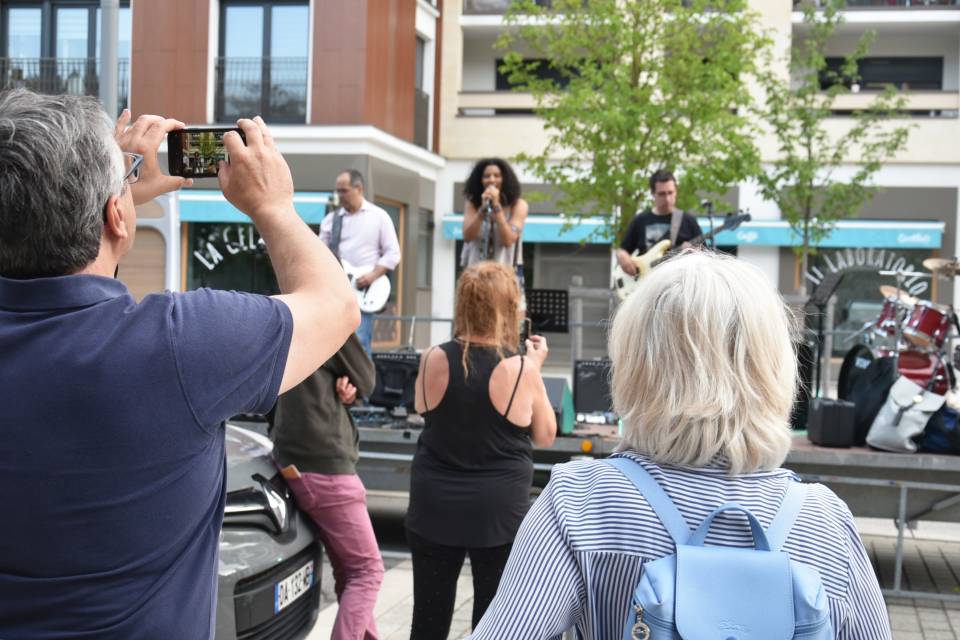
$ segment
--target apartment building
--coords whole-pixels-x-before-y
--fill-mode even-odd
[[[367,196],[393,215],[403,252],[386,315],[451,318],[458,257],[464,181],[477,158],[542,150],[547,138],[530,96],[512,91],[496,69],[503,54],[494,48],[508,0],[120,0],[118,102],[138,113],[164,113],[195,125],[231,124],[238,116],[262,114],[267,120],[294,173],[297,209],[308,223],[317,225],[325,213],[336,174],[343,168],[357,168],[367,176]],[[836,325],[863,323],[881,304],[878,286],[893,281],[876,273],[881,268],[918,268],[925,257],[956,255],[960,175],[960,0],[847,0],[843,24],[829,45],[828,57],[842,57],[867,29],[878,35],[862,67],[863,85],[838,99],[830,126],[838,131],[850,125],[849,114],[885,83],[897,84],[908,100],[901,120],[913,126],[907,148],[877,173],[878,192],[855,219],[840,223],[814,264],[814,279],[834,269],[847,273],[838,291]],[[206,285],[269,292],[275,285],[263,248],[247,220],[224,201],[212,180],[199,180],[194,188],[141,208],[138,246],[120,271],[137,295],[161,288],[188,289]],[[100,10],[98,0],[0,0],[0,85],[97,95],[99,81]],[[612,260],[608,245],[589,242],[590,223],[564,232],[556,205],[549,199],[534,204],[524,236],[527,283],[537,288],[567,289],[575,275],[585,287],[608,287]],[[763,200],[752,183],[734,187],[717,207],[749,210],[755,220],[718,238],[720,244],[763,269],[779,289],[788,295],[803,278],[793,251],[795,240],[774,204]],[[792,0],[752,0],[752,5],[781,47],[804,37],[803,19]],[[450,333],[448,322],[406,324],[382,319],[375,334],[381,348],[440,340]],[[913,281],[911,291],[919,297],[948,305],[958,296],[955,282],[938,279]],[[584,301],[584,320],[601,321],[611,309],[602,301]],[[586,335],[584,356],[603,353],[602,331]],[[526,192],[554,190],[517,167]],[[771,140],[759,141],[765,160],[777,152]]]
[[[891,278],[878,275],[880,268],[917,268],[926,257],[959,255],[957,231],[960,181],[960,33],[960,2],[956,0],[847,0],[844,20],[825,52],[831,59],[849,53],[865,30],[875,30],[877,37],[861,68],[862,86],[837,100],[829,126],[837,132],[850,125],[849,111],[868,102],[880,86],[893,82],[908,99],[902,120],[914,126],[906,150],[886,164],[876,176],[878,192],[854,220],[841,222],[814,263],[813,279],[835,269],[846,273],[837,293],[835,325],[859,326],[880,308],[880,284],[895,284]],[[448,0],[444,6],[440,75],[439,152],[447,161],[438,178],[438,201],[442,203],[441,231],[435,244],[434,314],[445,315],[452,309],[453,269],[458,257],[464,181],[474,161],[485,156],[513,157],[521,151],[540,152],[546,141],[542,122],[530,113],[535,104],[529,95],[510,91],[496,69],[503,54],[492,45],[504,28],[503,15],[511,0]],[[589,229],[561,230],[557,211],[549,201],[533,205],[524,236],[528,283],[538,288],[567,288],[575,275],[588,287],[606,288],[610,283],[611,252],[605,244],[579,244]],[[718,207],[750,211],[753,221],[717,239],[741,258],[761,266],[780,291],[790,295],[803,277],[793,250],[796,241],[775,204],[763,200],[754,184],[738,184]],[[805,36],[802,16],[793,0],[752,0],[751,5],[782,48]],[[918,279],[910,284],[917,297],[948,305],[958,296],[955,281]],[[583,319],[601,321],[610,313],[606,303],[585,301]],[[601,330],[586,336],[583,355],[592,356],[605,352]],[[525,191],[551,191],[519,167]],[[776,148],[770,139],[759,141],[765,161],[775,158]],[[678,159],[676,169],[683,171],[683,159]],[[708,231],[708,221],[701,218],[701,226]]]
[[[393,288],[386,315],[429,315],[431,308],[434,216],[437,177],[446,162],[435,151],[436,65],[440,10],[433,0],[121,0],[119,20],[119,104],[136,114],[158,113],[200,126],[230,125],[239,117],[264,116],[294,175],[296,209],[309,224],[317,226],[326,212],[336,176],[344,169],[359,169],[366,178],[366,197],[389,212],[399,232],[403,261],[391,276]],[[262,244],[249,221],[224,200],[213,179],[201,179],[193,188],[140,207],[137,246],[121,267],[120,276],[137,296],[160,289],[186,290],[206,286],[272,293],[277,286]],[[0,87],[22,86],[41,91],[99,95],[101,21],[99,0],[0,0]],[[375,339],[383,348],[399,345],[404,332],[398,322],[384,321],[377,324]]]

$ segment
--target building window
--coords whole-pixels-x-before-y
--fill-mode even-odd
[[[0,89],[20,87],[43,93],[57,94],[62,93],[97,96],[99,92],[101,28],[100,2],[92,0],[45,0],[41,2],[26,2],[4,6],[0,15],[0,53]],[[118,18],[118,105],[121,110],[127,106],[129,90],[129,66],[131,31],[131,14],[128,1],[121,1]]]
[[[309,8],[307,2],[246,2],[235,0],[223,2],[221,6],[221,30],[216,74],[217,84],[216,119],[222,122],[232,122],[238,118],[259,115],[272,122],[291,123],[305,123],[308,64]]]
[[[859,88],[865,90],[881,90],[890,84],[902,90],[941,90],[943,82],[943,57],[868,57],[860,60],[858,66]],[[842,77],[843,58],[835,57],[826,58],[827,70],[834,74],[824,74],[820,80],[822,88],[828,88],[838,76],[846,87],[852,87],[851,79]]]
[[[424,71],[426,43],[424,39],[417,37],[415,47],[415,75],[414,98],[414,143],[426,149],[429,141],[429,123],[430,95],[424,91]]]

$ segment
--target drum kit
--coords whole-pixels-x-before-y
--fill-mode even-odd
[[[930,257],[922,262],[931,273],[900,271],[879,271],[880,275],[896,278],[896,286],[880,285],[880,292],[883,297],[883,306],[876,320],[868,323],[850,339],[862,336],[862,342],[848,351],[843,360],[838,381],[838,399],[847,399],[858,377],[876,358],[893,357],[896,361],[896,370],[902,375],[925,387],[932,382],[934,392],[943,395],[955,387],[954,366],[960,367],[956,353],[949,354],[950,342],[960,337],[960,324],[953,308],[913,297],[903,290],[904,279],[910,278],[939,276],[945,278],[960,277],[960,261]]]

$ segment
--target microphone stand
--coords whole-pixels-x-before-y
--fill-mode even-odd
[[[482,239],[481,244],[481,251],[482,259],[486,260],[490,259],[491,243],[492,245],[493,224],[490,218],[493,211],[492,202],[488,200],[485,205],[481,210],[482,217],[481,235]]]
[[[710,249],[715,251],[716,247],[716,238],[713,234],[714,228],[713,210],[714,206],[711,201],[704,201],[700,204],[705,210],[707,214],[709,222],[711,235],[708,241],[708,245]]]

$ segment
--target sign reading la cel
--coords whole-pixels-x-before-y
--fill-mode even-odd
[[[193,252],[193,256],[205,267],[211,271],[226,259],[224,253],[229,256],[245,253],[253,253],[265,251],[265,244],[262,238],[257,234],[253,224],[239,224],[237,225],[223,225],[219,233],[215,232],[209,234],[203,242],[201,248]]]
[[[853,271],[893,271],[916,272],[915,264],[909,263],[907,258],[892,250],[868,248],[847,248],[829,252],[822,250],[819,254],[829,272],[834,273]],[[907,292],[914,296],[918,296],[929,289],[929,281],[924,276],[914,276],[904,280],[904,286]],[[822,269],[812,265],[804,276],[816,286],[820,283],[826,275]]]

